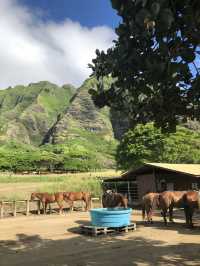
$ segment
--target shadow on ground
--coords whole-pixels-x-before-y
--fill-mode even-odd
[[[154,221],[153,224],[150,224],[142,222],[137,222],[137,226],[138,228],[143,227],[148,227],[155,228],[162,231],[164,230],[171,231],[176,231],[180,234],[195,235],[199,235],[200,237],[200,227],[199,223],[198,225],[195,224],[193,229],[188,228],[184,223],[180,223],[176,222],[172,223],[170,222],[166,227],[163,222],[158,221]],[[199,242],[200,244],[200,239]]]
[[[21,265],[36,266],[92,266],[112,266],[116,265],[123,266],[148,265],[200,265],[200,243],[182,243],[171,245],[163,241],[156,241],[141,237],[135,236],[134,232],[124,238],[115,236],[99,237],[90,237],[79,235],[73,235],[69,239],[66,232],[66,239],[57,240],[45,239],[42,238],[38,235],[31,235],[20,234],[16,235],[16,241],[11,240],[0,241],[0,265],[3,266]],[[185,234],[195,232],[191,230],[187,231],[183,228]],[[160,227],[160,223],[156,224],[152,226]],[[77,221],[78,224],[82,224],[83,221]],[[176,231],[180,228],[176,226]],[[166,239],[164,235],[162,239]]]

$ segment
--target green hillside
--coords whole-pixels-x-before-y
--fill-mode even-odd
[[[88,91],[91,87],[95,86],[96,81],[93,79],[87,79],[83,84],[77,91],[77,92],[73,98],[71,103],[69,107],[60,117],[60,118],[51,130],[52,131],[49,139],[46,140],[46,142],[50,142],[54,144],[63,143],[69,140],[80,137],[87,138],[86,136],[97,136],[103,139],[108,140],[113,139],[113,132],[112,125],[110,119],[109,108],[98,109],[94,104]]]
[[[114,160],[117,141],[114,138],[109,109],[99,109],[94,105],[88,90],[96,84],[95,79],[87,79],[79,89],[75,89],[72,85],[65,85],[59,88],[57,85],[44,81],[26,86],[18,86],[0,91],[0,170],[23,171],[63,170],[66,171],[87,171],[91,169],[99,169],[112,168],[116,165]]]
[[[142,135],[141,140],[135,129],[131,129],[133,133],[126,134],[117,150],[118,141],[130,126],[127,117],[119,111],[109,109],[108,107],[99,109],[94,104],[88,91],[96,86],[96,80],[92,78],[86,80],[81,87],[77,89],[70,85],[65,85],[61,87],[46,81],[30,84],[27,86],[18,86],[0,91],[0,171],[12,171],[16,172],[29,171],[85,171],[116,168],[116,163],[115,158],[117,158],[118,168],[122,163],[125,170],[124,162],[131,166],[141,157],[142,163],[146,155],[140,156],[144,146],[147,145],[147,138]],[[177,134],[162,137],[168,140],[164,154],[161,160],[156,149],[154,160],[160,161],[179,162],[188,162],[192,158],[192,162],[199,162],[199,151],[198,153],[200,123],[196,121],[189,121],[186,123],[179,122],[184,128],[178,128]],[[109,86],[111,79],[105,79],[105,85]],[[147,159],[151,161],[153,157],[150,155]],[[133,161],[132,155],[137,154]],[[137,137],[129,139],[132,135]],[[186,145],[188,140],[191,145]],[[191,141],[194,135],[195,141]],[[168,153],[167,147],[171,147]],[[140,145],[135,145],[138,141]],[[148,150],[147,154],[153,150]],[[150,131],[150,140],[152,135]]]
[[[88,163],[97,167],[110,168],[114,167],[115,162],[114,161],[115,150],[117,142],[114,138],[113,130],[110,118],[110,113],[108,108],[98,109],[94,104],[88,91],[92,87],[96,85],[96,81],[93,79],[87,79],[77,91],[72,100],[69,106],[59,119],[51,129],[44,139],[44,143],[49,143],[61,147],[66,157],[68,157],[67,164],[72,165],[80,164],[80,166]]]
[[[57,116],[67,108],[70,100],[75,90],[71,85],[68,85],[61,87],[46,81],[41,81],[43,82],[29,84],[28,86],[18,86],[0,91],[0,142],[3,143],[12,140],[19,142],[35,145],[40,145],[45,135],[51,126],[55,123]]]

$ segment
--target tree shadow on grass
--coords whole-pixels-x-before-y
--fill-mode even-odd
[[[200,243],[186,243],[172,244],[136,236],[133,232],[125,237],[123,236],[93,237],[81,236],[73,235],[64,239],[55,240],[42,238],[38,235],[30,235],[20,234],[16,235],[16,240],[10,240],[0,241],[0,266],[10,266],[14,265],[27,266],[93,266],[112,266],[116,265],[123,266],[150,265],[154,266],[158,265],[200,265]]]

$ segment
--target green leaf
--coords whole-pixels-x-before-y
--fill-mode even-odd
[[[183,50],[181,54],[182,59],[186,62],[189,63],[194,61],[195,59],[195,54],[193,50],[194,49],[186,49],[188,50]]]
[[[157,16],[159,14],[160,10],[160,4],[157,2],[153,2],[151,6],[151,11],[154,16]]]
[[[174,129],[180,118],[186,118],[190,117],[199,119],[199,114],[191,111],[187,106],[196,106],[197,97],[192,87],[194,82],[200,75],[198,69],[200,69],[200,61],[195,59],[195,55],[199,57],[200,55],[198,48],[200,41],[198,26],[199,26],[197,17],[199,4],[195,0],[195,5],[192,1],[140,0],[112,1],[112,2],[121,17],[120,25],[117,30],[118,35],[112,47],[112,52],[108,52],[104,55],[97,56],[97,62],[93,71],[97,78],[104,76],[111,76],[115,78],[113,84],[120,88],[120,92],[114,97],[108,97],[110,89],[109,87],[106,96],[107,104],[114,106],[120,106],[119,108],[123,112],[129,113],[129,118],[132,124],[154,121],[157,126],[169,131]],[[197,67],[196,72],[188,65],[195,60]],[[144,99],[142,105],[139,96],[143,94],[148,95],[148,99]],[[153,91],[148,91],[147,87],[151,87]],[[128,94],[122,92],[127,90]]]
[[[100,52],[99,49],[95,49],[97,50],[95,52],[97,56],[100,56]]]
[[[148,0],[136,0],[135,3],[136,6],[140,4],[142,4],[143,7],[146,6]]]
[[[144,22],[146,18],[147,19],[150,18],[151,14],[150,13],[147,9],[144,8],[140,10],[136,15],[135,19],[136,23],[140,25],[140,26],[144,26]]]
[[[161,22],[159,23],[163,23],[159,26],[162,26],[160,27],[165,29],[163,30],[170,29],[172,24],[174,21],[174,17],[172,12],[171,9],[167,8],[165,8],[161,13]]]
[[[111,0],[112,7],[117,10],[120,10],[122,3],[122,1],[120,0]]]

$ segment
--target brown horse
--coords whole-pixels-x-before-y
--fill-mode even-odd
[[[103,195],[102,198],[102,202],[103,208],[109,208],[122,207],[127,208],[128,204],[128,200],[127,197],[126,197],[119,193],[113,192],[109,190],[110,191],[106,191]]]
[[[162,215],[165,223],[167,226],[167,220],[166,216],[168,211],[169,211],[169,221],[173,222],[173,208],[175,207],[179,208],[184,207],[183,195],[184,196],[186,192],[187,191],[165,191],[161,193],[160,193],[159,197],[159,201],[160,207],[162,211]]]
[[[46,192],[42,193],[33,192],[31,195],[31,200],[39,199],[41,201],[43,208],[43,213],[46,214],[47,205],[51,203],[57,202],[57,203],[59,207],[59,213],[62,214],[63,210],[63,202],[64,198],[63,194],[64,194],[63,192],[59,192],[51,194]]]
[[[191,228],[193,228],[193,224],[192,220],[195,209],[200,209],[200,191],[188,191],[183,197],[184,204],[184,208],[186,219],[186,225]]]
[[[91,193],[87,192],[64,192],[63,194],[64,200],[69,202],[70,204],[70,209],[73,210],[73,205],[75,200],[76,201],[81,200],[85,202],[85,211],[86,211],[91,208]]]
[[[159,208],[159,193],[155,193],[151,192],[143,196],[142,201],[142,214],[143,222],[145,219],[145,213],[147,216],[147,222],[153,223],[153,219],[152,218],[153,214],[153,210],[156,208]]]

